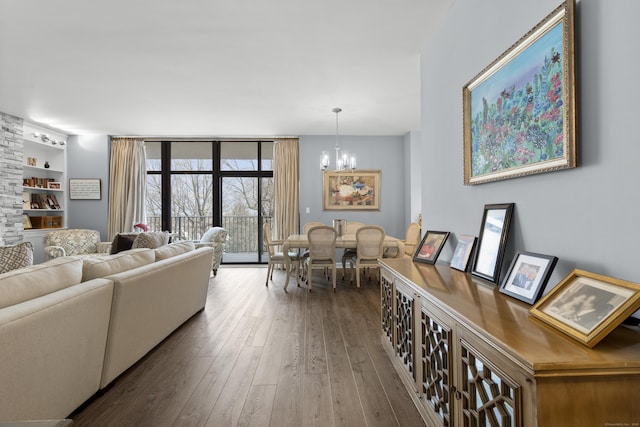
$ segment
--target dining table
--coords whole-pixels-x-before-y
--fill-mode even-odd
[[[309,242],[306,234],[292,234],[284,241],[282,250],[285,260],[285,271],[290,272],[291,261],[288,255],[289,251],[293,249],[309,249]],[[340,248],[345,249],[356,249],[357,245],[356,234],[346,234],[336,237],[336,249]],[[395,252],[396,256],[401,256],[404,252],[404,241],[395,237],[386,235],[384,239],[383,245],[385,249],[390,248],[397,248],[399,249]],[[286,274],[284,289],[286,291],[288,287],[289,279],[289,274]]]

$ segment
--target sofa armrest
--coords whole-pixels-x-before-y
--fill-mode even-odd
[[[46,246],[45,248],[44,246],[44,251],[49,257],[54,258],[60,257],[62,256],[66,256],[66,253],[63,247],[59,246]]]
[[[96,245],[96,253],[101,253],[110,254],[112,249],[112,242],[98,242]]]

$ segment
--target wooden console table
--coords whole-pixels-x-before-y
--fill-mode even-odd
[[[437,265],[419,264],[406,257],[381,260],[381,324],[383,345],[428,426],[575,426],[640,425],[640,333],[619,326],[591,350],[529,316],[529,305],[501,294],[496,286],[482,283],[469,274],[454,270],[447,264]]]

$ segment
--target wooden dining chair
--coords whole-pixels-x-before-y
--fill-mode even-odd
[[[321,267],[332,271],[333,285],[334,293],[336,288],[336,243],[337,233],[334,228],[324,225],[311,227],[307,233],[309,244],[309,255],[306,261],[306,273],[307,283],[310,292],[312,289],[312,269],[315,267]]]
[[[301,279],[306,282],[306,261],[309,255],[308,249],[301,252]],[[303,225],[303,234],[307,235],[308,231],[313,227],[318,226],[324,226],[325,224],[321,222],[315,222],[311,221],[313,222],[308,222]]]
[[[385,230],[381,226],[367,225],[359,229],[356,233],[357,251],[357,255],[351,258],[351,268],[355,268],[357,288],[360,289],[360,284],[361,270],[368,268],[379,268],[378,259],[383,257],[384,248]],[[351,283],[353,283],[353,274],[351,277]]]
[[[343,254],[341,264],[342,262],[342,280],[344,280],[346,276],[346,267],[347,261],[357,255],[356,249],[350,248],[345,249]],[[364,223],[355,221],[348,221],[346,226],[345,235],[355,235],[358,229],[366,225]]]
[[[408,225],[406,232],[405,239],[401,241],[404,243],[404,254],[413,257],[416,249],[420,241],[421,235],[421,226],[417,223],[413,222]],[[384,257],[399,257],[403,255],[399,253],[399,248],[387,248],[384,252]]]
[[[265,223],[263,226],[263,232],[265,244],[269,256],[268,263],[267,276],[265,286],[268,286],[269,280],[272,280],[273,270],[276,265],[281,265],[286,266],[286,262],[283,251],[277,251],[277,247],[283,245],[284,241],[272,239],[272,231],[270,223]],[[286,271],[286,274],[290,274],[294,266],[296,270],[296,283],[299,287],[299,275],[301,259],[300,254],[296,251],[289,251],[288,254],[291,263],[289,271]]]

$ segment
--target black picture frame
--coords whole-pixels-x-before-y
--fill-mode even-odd
[[[458,242],[454,251],[450,264],[451,268],[453,268],[465,272],[468,270],[470,260],[474,250],[476,246],[477,238],[474,236],[462,235],[458,237]]]
[[[514,257],[498,291],[532,305],[540,298],[545,288],[551,274],[559,258],[554,256],[522,251],[518,251]]]
[[[471,271],[472,275],[476,276],[495,284],[499,282],[500,274],[510,228],[515,203],[505,203],[503,204],[489,204],[485,205],[479,235],[478,242]]]
[[[440,253],[446,241],[449,236],[450,232],[438,231],[427,231],[424,236],[420,244],[419,244],[413,257],[413,261],[431,264],[435,264]]]

